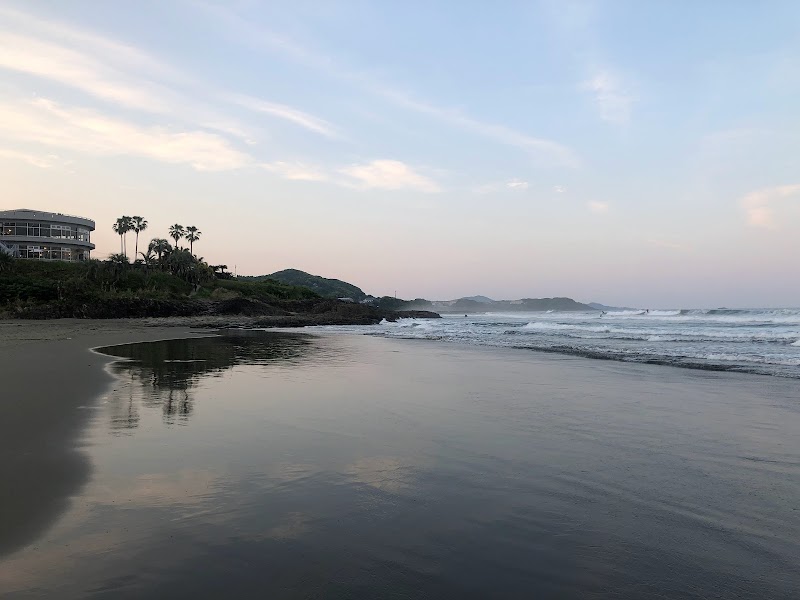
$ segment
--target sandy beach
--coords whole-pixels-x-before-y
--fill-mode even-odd
[[[796,560],[799,538],[796,382],[778,377],[699,371],[427,340],[389,339],[336,332],[222,332],[156,321],[0,322],[3,403],[0,586],[11,597],[107,598],[252,596],[266,593],[271,597],[583,598],[588,597],[784,598],[797,589]],[[92,352],[89,348],[147,340],[172,340],[104,349],[126,361]]]
[[[133,342],[213,335],[213,329],[192,330],[188,323],[200,323],[181,319],[91,320],[66,319],[41,321],[0,320],[0,375],[2,414],[0,421],[0,476],[0,529],[0,556],[18,549],[42,532],[64,508],[70,496],[78,492],[89,476],[90,464],[79,448],[80,434],[86,422],[85,412],[81,408],[113,386],[114,379],[104,368],[113,358],[90,351],[94,347]]]

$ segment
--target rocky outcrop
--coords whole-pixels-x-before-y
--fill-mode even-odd
[[[299,301],[281,304],[281,308],[291,313],[280,316],[268,316],[257,321],[257,326],[264,327],[292,327],[314,325],[366,325],[377,324],[385,319],[393,322],[400,318],[442,318],[436,313],[425,311],[389,311],[366,305],[322,299]]]

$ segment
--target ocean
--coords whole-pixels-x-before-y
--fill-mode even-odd
[[[347,327],[349,332],[398,338],[439,340],[464,344],[506,347],[567,354],[593,358],[668,365],[709,370],[732,371],[800,378],[800,309],[722,309],[658,310],[633,310],[601,312],[493,313],[462,315],[444,315],[442,319],[402,319],[395,323],[384,322],[377,326]]]

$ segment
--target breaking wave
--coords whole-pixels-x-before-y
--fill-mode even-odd
[[[435,319],[401,319],[394,323],[383,321],[379,326],[337,327],[333,329],[372,335],[518,348],[593,358],[678,366],[699,369],[722,370],[800,378],[800,309],[758,309],[752,310],[720,308],[716,309],[653,309],[582,313],[541,312],[537,313],[491,313]]]

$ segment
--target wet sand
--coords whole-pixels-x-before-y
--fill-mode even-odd
[[[92,352],[90,348],[121,343],[213,335],[213,330],[192,330],[180,320],[87,320],[65,319],[42,321],[0,320],[0,483],[0,557],[20,548],[33,540],[54,521],[89,478],[91,465],[80,447],[81,433],[87,421],[85,406],[113,386],[115,380],[104,368],[113,358]]]
[[[55,404],[45,393],[28,393],[24,372],[13,374],[21,398],[37,404],[16,416],[18,492],[2,500],[3,527],[17,520],[18,551],[0,561],[0,589],[10,598],[260,597],[503,598],[793,598],[800,585],[796,569],[800,528],[796,509],[800,486],[797,434],[800,429],[796,382],[776,377],[698,371],[430,341],[396,340],[336,333],[234,332],[211,338],[105,348],[105,352],[133,360],[110,364],[114,385],[100,367],[112,359],[87,352],[86,347],[134,339],[174,338],[196,335],[186,327],[165,328],[152,322],[81,322],[27,323],[23,329],[0,329],[3,357],[18,343],[20,362],[43,388],[71,385],[72,398]],[[58,363],[60,352],[72,349],[72,370],[45,378],[33,366],[40,356]],[[45,466],[25,465],[25,449]],[[100,374],[73,377],[72,371]]]

